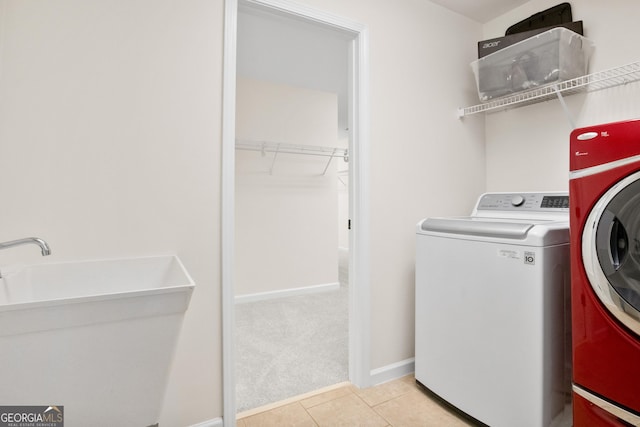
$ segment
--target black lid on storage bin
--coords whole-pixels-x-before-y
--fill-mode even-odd
[[[506,30],[505,35],[510,35],[518,33],[561,24],[572,22],[572,14],[570,4],[565,2],[535,14],[513,25]]]

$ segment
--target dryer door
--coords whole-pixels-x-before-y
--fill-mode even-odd
[[[634,332],[640,335],[640,172],[636,172],[613,186],[596,204],[587,219],[583,235],[582,244],[584,266],[592,286],[599,298],[613,315]]]

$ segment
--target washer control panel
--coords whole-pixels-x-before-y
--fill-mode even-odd
[[[569,197],[567,193],[521,193],[488,193],[483,195],[478,202],[476,210],[525,211],[546,211],[557,212],[568,211],[569,207]]]

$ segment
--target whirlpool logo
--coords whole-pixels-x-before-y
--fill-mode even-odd
[[[64,407],[59,405],[43,406],[0,406],[0,427],[64,427]]]

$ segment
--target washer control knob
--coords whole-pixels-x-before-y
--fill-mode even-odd
[[[511,198],[511,204],[514,206],[521,206],[524,202],[525,200],[523,196],[519,195],[516,195]]]

